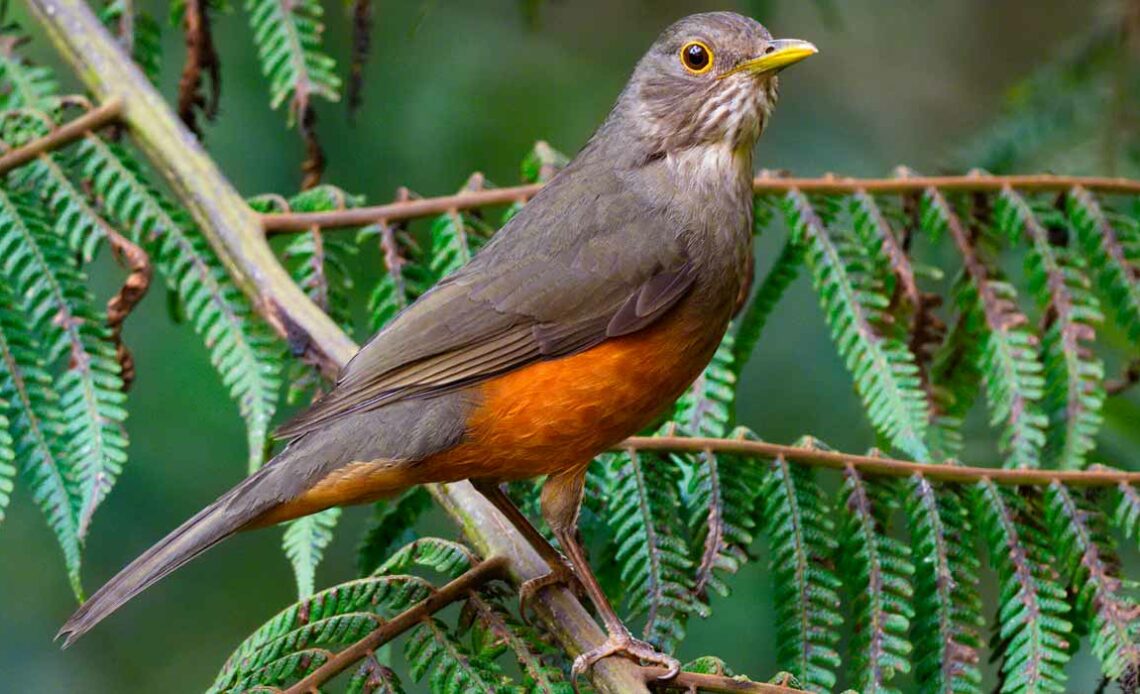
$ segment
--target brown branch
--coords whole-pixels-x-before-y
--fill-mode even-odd
[[[68,122],[59,126],[44,136],[13,149],[0,156],[0,175],[26,164],[45,153],[65,146],[83,137],[89,132],[94,131],[118,121],[122,113],[122,100],[112,97],[99,106]]]
[[[467,596],[470,591],[490,581],[505,578],[509,561],[505,556],[489,558],[477,564],[457,578],[449,582],[420,602],[401,613],[347,648],[338,652],[316,670],[286,690],[284,694],[307,694],[319,692],[319,687],[349,667],[368,656],[381,646],[447,606]]]
[[[107,324],[110,331],[110,338],[116,349],[116,355],[120,365],[123,391],[128,391],[135,377],[134,358],[122,339],[122,327],[126,318],[147,293],[152,277],[152,264],[145,250],[108,226],[103,229],[116,257],[130,272],[119,290],[107,303]]]
[[[373,23],[373,13],[372,0],[352,0],[352,28],[351,51],[349,77],[347,87],[347,101],[349,118],[353,120],[363,102],[364,72],[371,50]]]
[[[200,110],[209,121],[217,117],[220,99],[220,60],[214,44],[209,15],[209,0],[186,0],[183,12],[183,23],[186,53],[178,91],[178,115],[189,129],[201,140],[202,132],[197,122],[197,114]],[[210,79],[210,89],[208,97],[202,94],[203,70]]]
[[[1051,175],[991,176],[982,175],[869,179],[829,177],[819,178],[778,178],[762,175],[753,181],[754,192],[761,194],[778,194],[797,189],[806,194],[852,194],[859,190],[872,194],[902,194],[920,192],[933,187],[945,192],[997,192],[1007,186],[1024,191],[1065,191],[1078,186],[1104,193],[1140,194],[1140,181],[1120,178],[1055,176]],[[512,187],[491,189],[355,209],[338,212],[326,212],[262,215],[262,224],[267,234],[303,231],[315,225],[327,228],[359,227],[380,220],[395,221],[442,214],[449,211],[507,204],[532,198],[541,188],[543,184],[528,184]]]
[[[642,673],[648,686],[660,690],[684,690],[688,692],[702,692],[736,693],[741,692],[757,694],[803,694],[803,690],[796,689],[775,684],[757,682],[720,675],[685,672],[681,672],[671,680],[663,681],[658,678],[668,673],[665,668],[655,667],[642,667]]]
[[[840,470],[850,466],[866,474],[894,477],[909,477],[917,474],[931,480],[961,483],[969,483],[987,479],[997,484],[1024,486],[1044,486],[1056,481],[1068,486],[1085,487],[1114,485],[1119,483],[1140,484],[1140,472],[1129,472],[1100,467],[1084,470],[1056,470],[974,467],[951,464],[923,463],[880,457],[845,453],[814,448],[784,445],[749,440],[667,436],[632,437],[619,444],[613,450],[643,450],[702,453],[706,451],[771,458],[781,457],[802,464]]]

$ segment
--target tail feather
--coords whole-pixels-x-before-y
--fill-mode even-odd
[[[63,649],[69,646],[81,636],[136,595],[218,543],[237,532],[280,500],[273,499],[271,495],[244,493],[255,487],[271,466],[267,466],[242,482],[177,528],[119,572],[84,603],[68,620],[57,634],[56,639],[63,638]],[[240,496],[239,503],[230,503]]]

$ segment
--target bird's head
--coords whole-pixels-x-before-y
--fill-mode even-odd
[[[779,70],[818,52],[810,42],[791,39],[775,39],[763,25],[752,19],[728,11],[687,16],[665,30],[639,63],[621,99],[621,119],[626,120],[651,157],[678,155],[687,149],[713,146],[734,151],[750,150],[764,128],[777,98]]]

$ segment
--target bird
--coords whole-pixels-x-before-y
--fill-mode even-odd
[[[751,271],[753,149],[773,114],[781,69],[818,52],[809,41],[775,38],[757,20],[727,11],[686,16],[664,30],[637,64],[608,116],[571,162],[555,175],[470,261],[417,299],[370,339],[344,367],[330,391],[276,432],[287,443],[278,455],[135,559],[82,604],[59,631],[65,648],[137,594],[223,540],[239,532],[269,526],[326,509],[391,497],[415,485],[470,480],[520,531],[549,564],[551,572],[520,587],[522,601],[553,584],[571,584],[589,597],[606,630],[605,642],[575,658],[572,669],[577,676],[602,658],[618,655],[678,671],[678,661],[631,635],[608,601],[591,570],[576,532],[587,466],[595,456],[653,423],[697,378],[721,342]],[[543,476],[540,511],[563,552],[553,548],[501,490],[503,482]]]

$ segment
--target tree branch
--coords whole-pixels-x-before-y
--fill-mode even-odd
[[[117,98],[110,98],[101,105],[88,111],[82,115],[54,129],[46,135],[11,150],[0,156],[0,176],[30,162],[42,154],[57,149],[81,138],[90,132],[118,121],[122,111],[122,100]]]
[[[338,652],[326,662],[307,676],[287,689],[283,694],[302,694],[319,693],[319,687],[355,663],[363,659],[383,645],[450,604],[466,597],[469,592],[492,580],[505,578],[509,559],[501,557],[492,557],[480,562],[424,599],[385,623],[360,640]]]
[[[1007,186],[1022,191],[1064,191],[1078,186],[1104,193],[1121,193],[1140,194],[1140,181],[1120,178],[1054,176],[1050,175],[994,176],[971,175],[961,176],[866,179],[829,177],[819,178],[780,178],[765,174],[754,179],[753,186],[756,193],[775,194],[798,190],[806,194],[853,194],[859,190],[869,194],[899,194],[921,192],[930,187],[935,187],[944,192],[997,192]],[[530,184],[512,187],[492,189],[330,212],[265,214],[260,217],[267,234],[305,231],[314,226],[329,228],[357,227],[381,221],[389,222],[442,214],[449,211],[507,204],[531,199],[541,188],[543,184]]]
[[[995,468],[962,466],[950,463],[927,464],[875,456],[851,454],[810,447],[782,445],[743,439],[729,439],[671,436],[631,437],[618,446],[618,450],[658,451],[739,454],[773,459],[779,457],[802,464],[835,469],[843,469],[850,466],[870,475],[897,477],[909,477],[917,474],[931,480],[960,483],[968,483],[987,479],[997,484],[1025,486],[1046,486],[1055,481],[1073,487],[1111,486],[1121,483],[1140,484],[1140,472],[1128,472],[1096,466],[1086,470],[1052,470],[1017,468]]]
[[[254,213],[146,79],[104,29],[83,0],[28,0],[33,12],[74,72],[102,99],[122,98],[125,123],[145,154],[165,178],[181,202],[188,207],[232,277],[281,337],[301,336],[329,376],[345,364],[359,347],[312,303],[291,280],[269,248]],[[499,512],[467,482],[428,486],[430,492],[458,525],[481,556],[508,556],[512,580],[519,582],[544,575],[549,569],[535,551]],[[568,589],[549,587],[532,602],[545,628],[572,657],[601,644],[605,636],[587,611]],[[648,692],[637,664],[623,658],[608,658],[596,664],[590,672],[591,683],[601,692],[616,694]]]
[[[754,694],[804,694],[802,690],[774,684],[758,682],[718,675],[682,672],[672,679],[664,682],[658,679],[667,673],[667,669],[659,667],[646,667],[641,669],[646,682],[652,688],[663,691],[682,690],[689,692],[747,693]]]

